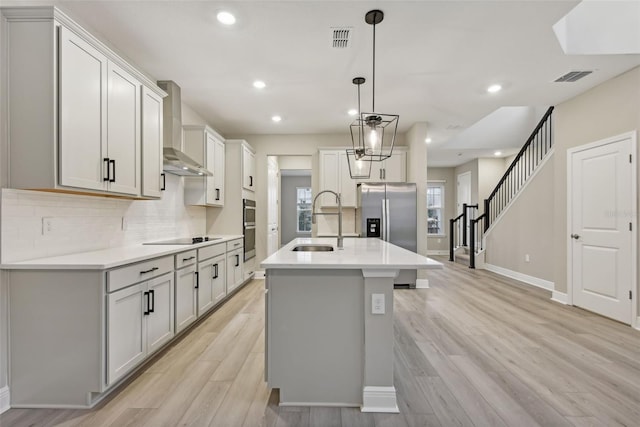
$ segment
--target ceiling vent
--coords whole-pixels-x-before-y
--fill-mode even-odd
[[[332,48],[346,48],[350,47],[350,39],[352,31],[352,27],[331,27],[332,37]]]
[[[571,71],[553,81],[556,82],[574,82],[581,79],[586,76],[592,73],[592,71]]]

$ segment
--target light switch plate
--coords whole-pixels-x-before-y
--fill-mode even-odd
[[[383,294],[372,294],[372,314],[385,314],[385,295]]]

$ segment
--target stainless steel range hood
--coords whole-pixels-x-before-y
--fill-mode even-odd
[[[164,90],[168,95],[164,100],[163,109],[164,113],[163,120],[164,131],[163,135],[164,139],[163,156],[163,170],[168,173],[183,176],[209,176],[214,175],[204,167],[183,152],[181,103],[181,91],[179,86],[173,81],[157,81],[158,86]]]

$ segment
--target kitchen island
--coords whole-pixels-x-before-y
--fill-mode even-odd
[[[440,263],[376,238],[344,239],[344,249],[338,249],[334,238],[300,238],[294,240],[263,261],[260,266],[265,269],[265,308],[265,377],[269,388],[280,388],[280,405],[329,406],[345,406],[360,407],[363,412],[399,412],[393,382],[393,300],[394,278],[403,270],[443,268]]]

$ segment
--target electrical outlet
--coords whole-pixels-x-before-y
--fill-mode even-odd
[[[530,259],[529,254],[525,254],[525,262],[530,262]]]
[[[53,230],[53,218],[51,217],[42,217],[42,235],[50,234]]]
[[[372,314],[385,314],[385,295],[383,294],[372,294]]]

